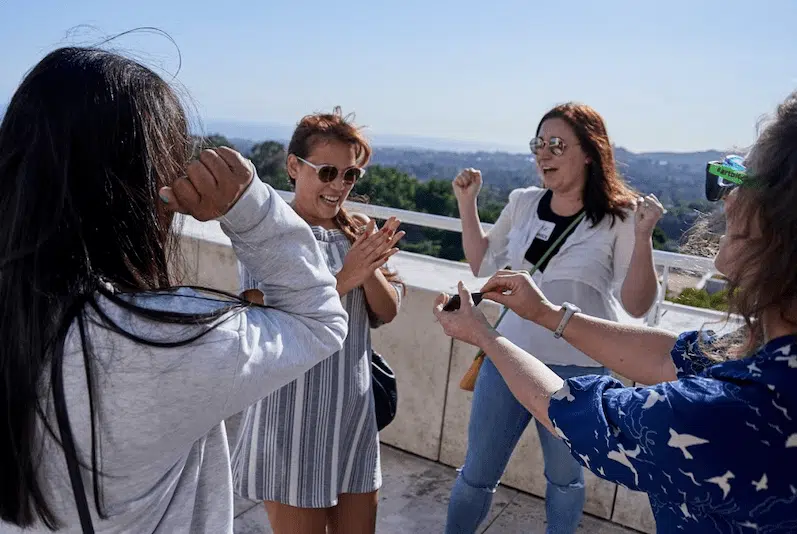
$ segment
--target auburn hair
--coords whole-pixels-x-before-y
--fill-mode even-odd
[[[365,167],[371,159],[372,149],[369,142],[362,132],[361,128],[354,123],[354,114],[343,115],[340,106],[334,108],[332,113],[318,113],[307,115],[300,120],[292,136],[287,149],[288,156],[292,155],[305,159],[309,157],[311,152],[318,144],[332,140],[347,144],[354,148],[357,166]],[[365,226],[349,213],[345,208],[341,207],[334,218],[335,224],[352,243],[365,231]],[[388,281],[402,286],[402,292],[406,291],[404,284],[396,272],[384,266],[380,269]],[[289,176],[291,183],[295,185],[295,177]]]
[[[605,123],[601,115],[591,107],[581,103],[570,102],[554,107],[543,116],[538,125],[535,135],[539,135],[542,125],[547,120],[557,118],[564,120],[572,129],[578,139],[582,149],[590,158],[583,195],[584,208],[586,217],[593,225],[597,225],[607,215],[611,217],[613,225],[616,216],[623,221],[627,215],[627,210],[632,209],[639,195],[627,184],[617,170],[612,146]]]

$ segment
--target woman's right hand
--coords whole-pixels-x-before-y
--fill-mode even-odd
[[[235,204],[249,186],[254,176],[251,164],[238,152],[225,146],[214,149],[206,149],[201,152],[198,160],[192,161],[186,169],[186,176],[176,179],[171,185],[160,189],[159,194],[162,201],[173,211],[189,215],[200,221],[207,221],[225,215]]]
[[[446,335],[481,348],[482,342],[494,332],[494,328],[489,323],[481,311],[476,308],[471,295],[464,283],[460,281],[458,285],[458,293],[461,303],[459,308],[454,311],[445,311],[444,308],[450,299],[448,295],[442,294],[437,297],[434,304],[433,313],[443,328]]]
[[[362,285],[369,277],[374,275],[375,271],[384,265],[391,256],[398,252],[398,248],[394,248],[396,244],[406,233],[402,231],[396,232],[400,222],[395,217],[391,217],[381,229],[377,228],[375,221],[371,219],[366,226],[364,231],[352,245],[345,257],[342,269],[337,275],[339,291],[342,294]],[[345,288],[342,293],[339,288]]]
[[[504,305],[523,318],[536,323],[544,316],[545,312],[550,312],[553,306],[544,295],[527,272],[509,271],[504,270],[497,273],[490,278],[481,290],[484,299],[491,300]]]
[[[473,168],[469,168],[461,171],[452,182],[453,190],[456,198],[458,202],[475,202],[482,186],[482,178],[481,171]]]

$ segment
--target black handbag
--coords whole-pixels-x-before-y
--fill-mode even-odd
[[[392,369],[384,358],[379,354],[372,350],[371,360],[372,380],[372,386],[377,424],[378,430],[382,430],[392,422],[396,415],[398,399],[396,376]]]

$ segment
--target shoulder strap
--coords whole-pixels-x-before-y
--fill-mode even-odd
[[[52,377],[55,412],[63,449],[66,459],[70,480],[76,503],[82,528],[84,534],[94,534],[94,530],[78,461],[77,455],[66,406],[63,384],[63,375],[62,371],[65,337],[61,337],[52,356]]]
[[[551,244],[543,255],[529,271],[530,276],[536,272],[538,265],[543,264],[561,242],[568,237],[568,236],[583,219],[585,217],[585,213],[583,210],[568,226],[562,234]]]
[[[585,217],[585,213],[583,210],[568,226],[562,234],[551,244],[543,255],[528,272],[530,276],[533,276],[539,265],[543,264],[556,248],[575,228]],[[499,325],[510,308],[505,307],[494,325],[495,328]]]

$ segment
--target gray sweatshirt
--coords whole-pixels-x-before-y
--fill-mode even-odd
[[[340,349],[347,334],[347,317],[336,290],[336,281],[326,266],[310,227],[272,190],[257,178],[220,224],[230,238],[237,257],[261,284],[269,309],[252,308],[229,319],[191,345],[165,349],[141,345],[102,326],[93,325],[88,332],[96,360],[94,381],[99,400],[102,502],[110,519],[103,521],[96,515],[90,470],[83,470],[83,480],[97,533],[233,533],[233,498],[229,453],[223,420],[297,378]],[[83,463],[90,466],[90,426],[88,396],[79,332],[74,324],[65,344],[64,379],[66,401],[76,444]],[[40,475],[48,500],[66,528],[58,532],[81,533],[81,529],[62,450],[48,435],[41,456]],[[144,338],[156,340],[181,340],[198,331],[197,327],[157,323],[137,317],[105,299],[99,299],[103,310],[122,328]],[[137,304],[155,309],[195,312],[217,309],[219,301],[184,287],[171,294],[130,296]],[[0,522],[0,533],[50,533],[43,525],[24,531]],[[57,428],[50,398],[49,423]],[[49,392],[49,375],[42,384]]]

